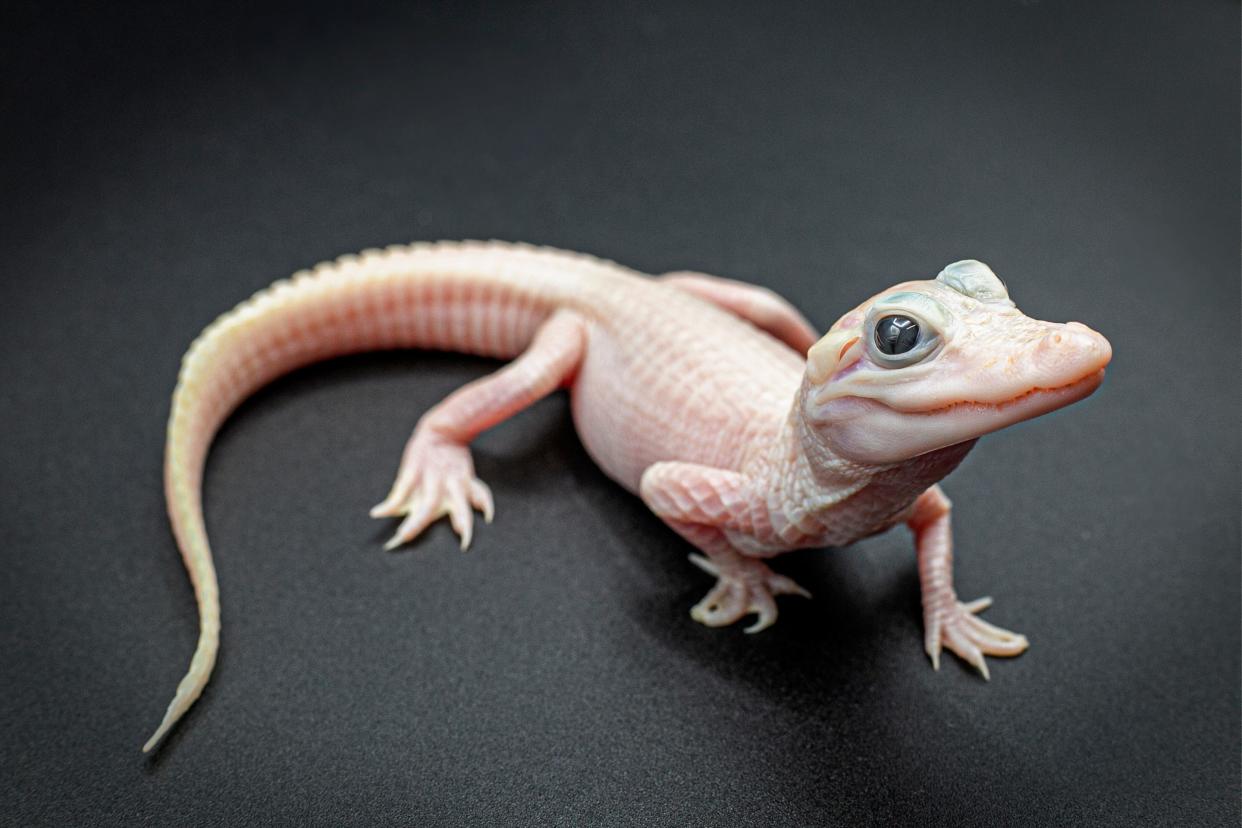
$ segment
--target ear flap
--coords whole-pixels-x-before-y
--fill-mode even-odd
[[[944,268],[936,278],[937,281],[965,295],[983,302],[1007,302],[1011,304],[1005,285],[986,264],[975,260],[963,260],[951,264]]]
[[[858,338],[858,334],[852,329],[831,331],[808,350],[807,357],[806,377],[812,384],[822,385],[834,374],[842,356]]]

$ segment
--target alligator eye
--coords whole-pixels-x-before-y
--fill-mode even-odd
[[[874,336],[877,349],[883,354],[890,355],[897,355],[909,352],[919,343],[919,324],[913,319],[907,316],[899,315],[890,315],[882,318],[876,323]]]

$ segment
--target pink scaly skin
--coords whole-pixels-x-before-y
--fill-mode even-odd
[[[162,722],[143,750],[150,751],[202,693],[215,662],[220,624],[218,588],[203,521],[200,484],[211,439],[231,411],[254,390],[294,368],[333,356],[376,349],[433,347],[512,360],[497,372],[467,385],[423,415],[406,447],[394,485],[373,516],[403,518],[388,548],[408,542],[445,515],[467,548],[476,509],[492,520],[492,494],[475,475],[468,445],[478,434],[561,387],[569,387],[575,425],[589,453],[607,474],[631,491],[700,552],[690,559],[719,580],[690,615],[707,626],[726,626],[754,613],[753,633],[777,619],[776,595],[808,593],[767,566],[765,559],[790,549],[842,545],[905,522],[915,534],[924,611],[925,649],[936,666],[945,646],[988,676],[984,655],[1013,656],[1027,648],[1026,639],[978,619],[990,599],[959,603],[952,585],[950,505],[936,483],[953,469],[981,435],[1082,399],[1098,387],[1112,352],[1105,338],[1078,323],[1057,324],[1030,319],[1014,308],[1001,281],[980,262],[957,262],[933,280],[905,282],[872,298],[841,318],[822,339],[790,304],[767,289],[701,274],[675,273],[654,279],[591,256],[497,242],[448,242],[369,251],[320,265],[262,291],[208,327],[183,358],[167,432],[165,487],[172,527],[196,593],[200,619],[199,645]]]

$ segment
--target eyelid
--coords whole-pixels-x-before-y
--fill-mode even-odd
[[[922,324],[934,328],[936,333],[945,334],[952,322],[952,315],[940,302],[924,294],[911,291],[904,291],[883,297],[873,304],[868,324],[873,324],[880,316],[898,312],[912,316]]]

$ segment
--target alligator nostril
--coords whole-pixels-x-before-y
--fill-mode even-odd
[[[1062,340],[1062,336],[1058,333],[1053,335],[1052,340],[1055,344],[1060,344]]]

